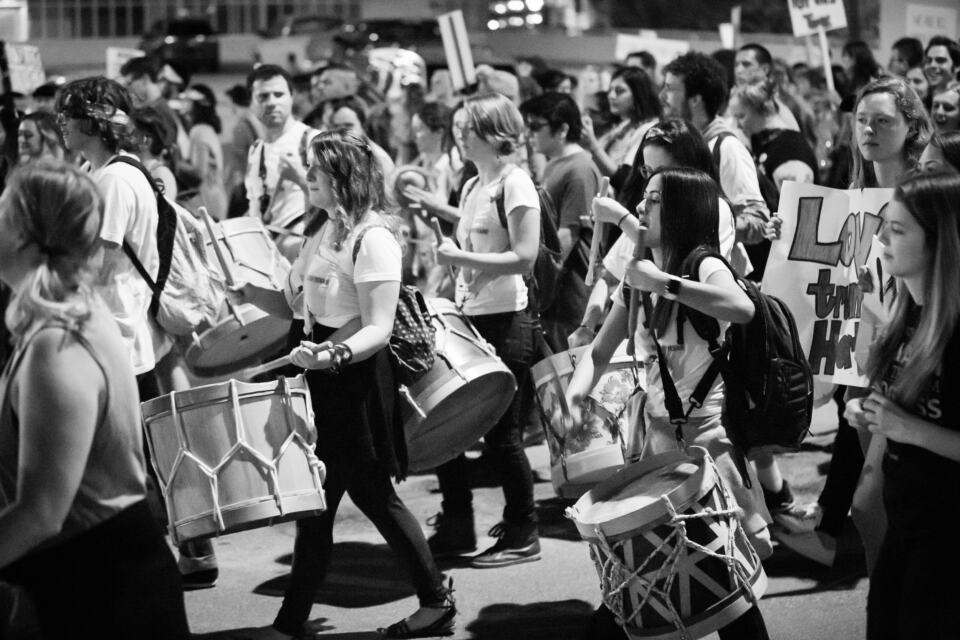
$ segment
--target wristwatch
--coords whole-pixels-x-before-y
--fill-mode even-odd
[[[671,276],[668,280],[661,295],[668,300],[676,300],[677,297],[681,289],[682,283],[682,279]]]

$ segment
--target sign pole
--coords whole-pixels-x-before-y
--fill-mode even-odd
[[[829,44],[823,24],[817,26],[817,31],[821,52],[822,61],[827,87],[830,93],[835,93],[835,88],[830,57]]]

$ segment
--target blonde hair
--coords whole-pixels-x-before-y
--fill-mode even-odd
[[[776,102],[777,88],[775,81],[769,78],[755,80],[745,84],[735,86],[731,91],[731,98],[737,98],[749,109],[761,116],[768,116],[778,113],[778,106]]]
[[[59,320],[71,328],[77,328],[89,317],[93,297],[91,260],[100,246],[99,240],[103,214],[103,202],[92,180],[78,169],[61,161],[42,159],[18,169],[13,173],[0,200],[0,215],[9,217],[9,226],[21,241],[20,251],[32,245],[37,247],[40,259],[24,286],[19,289],[6,311],[5,319],[7,326],[16,337],[21,337],[36,321]]]
[[[524,132],[524,123],[522,115],[516,105],[505,96],[498,93],[489,93],[484,95],[472,97],[466,100],[463,105],[468,124],[472,127],[479,138],[493,145],[498,155],[503,156],[510,155],[520,146]]]

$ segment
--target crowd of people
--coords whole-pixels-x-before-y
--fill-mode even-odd
[[[466,457],[462,454],[436,468],[443,503],[428,537],[393,486],[409,473],[398,387],[387,351],[401,285],[417,285],[428,298],[448,297],[515,376],[517,391],[504,414],[484,436],[484,458],[503,490],[502,520],[489,531],[497,543],[471,557],[470,567],[493,569],[541,559],[532,470],[523,446],[532,416],[531,366],[551,353],[586,346],[565,397],[574,418],[630,329],[646,373],[642,458],[678,447],[664,377],[682,398],[691,395],[713,360],[708,345],[685,321],[689,310],[714,318],[722,328],[750,321],[755,309],[735,278],[762,280],[771,247],[782,230],[776,214],[784,182],[894,190],[879,236],[887,282],[866,284],[889,289],[889,315],[866,363],[871,386],[834,389],[839,424],[828,477],[818,502],[800,503],[770,452],[754,452],[744,469],[725,430],[723,381],[718,376],[683,428],[683,440],[709,450],[757,556],[770,557],[773,541],[828,566],[851,509],[870,573],[867,638],[953,638],[956,558],[947,552],[955,518],[944,497],[960,495],[960,439],[949,379],[960,326],[960,81],[960,43],[938,36],[925,44],[911,38],[898,40],[884,69],[864,42],[846,43],[829,92],[822,70],[777,60],[759,43],[709,55],[693,52],[660,62],[646,52],[634,52],[612,70],[607,90],[590,95],[577,91],[578,77],[533,58],[521,60],[515,74],[481,65],[476,86],[454,93],[440,70],[432,80],[416,65],[400,73],[333,63],[296,77],[279,66],[261,65],[229,91],[231,132],[224,132],[218,96],[208,85],[187,82],[147,57],[127,61],[118,80],[92,77],[38,90],[33,111],[5,116],[0,207],[0,278],[6,287],[0,419],[0,578],[30,593],[45,637],[188,638],[182,588],[211,587],[220,574],[210,541],[182,544],[175,563],[157,526],[137,402],[185,385],[183,344],[167,336],[151,315],[151,289],[140,271],[155,279],[160,266],[156,188],[195,215],[203,208],[216,220],[247,216],[260,221],[291,266],[278,290],[237,282],[229,298],[292,322],[288,357],[306,376],[315,406],[318,456],[326,466],[326,512],[297,520],[291,576],[276,621],[253,634],[264,639],[308,635],[313,595],[330,566],[336,508],[347,493],[401,560],[421,605],[412,615],[379,630],[387,638],[449,635],[458,619],[453,586],[438,569],[435,559],[475,553],[478,540]],[[563,268],[558,293],[548,305],[530,274],[541,250],[544,215],[553,215]],[[719,630],[722,638],[768,638],[759,606]],[[583,637],[624,638],[610,610],[601,605]],[[630,289],[648,292],[653,303],[633,310]],[[684,263],[704,251],[694,274],[683,274]],[[633,255],[641,237],[649,253]]]

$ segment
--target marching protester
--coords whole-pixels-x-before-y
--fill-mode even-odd
[[[168,128],[168,123],[154,107],[142,107],[134,110],[131,116],[132,123],[139,138],[133,145],[139,158],[155,180],[161,185],[165,196],[172,200],[177,200],[178,188],[173,163],[176,153],[173,147],[175,143],[175,131]]]
[[[883,460],[883,503],[888,523],[870,579],[867,609],[867,639],[872,640],[916,637],[945,639],[956,636],[957,558],[939,552],[953,541],[957,516],[938,507],[960,496],[960,435],[957,431],[958,408],[954,367],[960,352],[960,299],[955,279],[960,265],[960,225],[955,205],[960,199],[960,175],[921,174],[898,184],[879,237],[884,248],[881,257],[885,272],[895,278],[897,294],[888,323],[880,339],[872,345],[867,366],[871,383],[870,395],[848,401],[845,415],[855,426],[887,439]],[[928,492],[931,485],[938,488],[935,494]]]
[[[464,101],[463,144],[464,157],[475,162],[480,174],[465,185],[460,202],[460,219],[455,233],[459,246],[447,237],[438,246],[438,263],[459,267],[455,301],[479,333],[491,345],[515,377],[518,389],[528,384],[534,349],[534,319],[528,306],[530,298],[524,275],[531,271],[538,252],[540,203],[533,181],[511,161],[524,132],[523,118],[509,98],[499,94],[487,94]],[[470,561],[474,568],[495,568],[540,559],[540,546],[530,464],[523,447],[523,417],[521,395],[518,390],[505,413],[484,437],[487,453],[502,486],[505,502],[502,521],[489,531],[499,541]],[[436,532],[428,539],[432,550],[437,557],[469,553],[477,548],[473,506],[465,455],[461,455],[437,468],[443,502],[436,521]],[[505,226],[500,219],[496,201],[502,189]]]
[[[102,250],[105,200],[92,180],[75,167],[50,160],[40,160],[16,171],[0,201],[0,277],[15,293],[4,320],[16,338],[16,348],[0,380],[0,504],[0,578],[24,588],[32,596],[43,637],[179,639],[190,638],[178,569],[146,501],[146,474],[136,379],[129,353],[129,343],[95,286],[98,253]],[[78,96],[76,84],[69,95]]]
[[[20,165],[35,161],[42,158],[47,158],[57,160],[64,160],[66,156],[66,151],[56,119],[56,114],[44,111],[37,111],[23,116],[18,127],[17,139]]]
[[[953,81],[942,91],[933,96],[931,103],[931,109],[930,114],[935,130],[940,133],[951,131],[960,130],[960,81]]]
[[[923,44],[918,39],[911,37],[903,37],[894,42],[891,48],[891,55],[887,67],[889,73],[896,76],[905,77],[907,72],[911,69],[922,65],[924,54]],[[922,98],[924,94],[920,94]]]
[[[415,586],[421,606],[414,614],[380,631],[387,638],[409,638],[448,634],[453,630],[456,611],[451,588],[445,588],[419,525],[395,492],[392,479],[406,477],[406,450],[396,385],[386,348],[394,324],[401,274],[401,247],[383,205],[383,177],[367,141],[346,132],[320,133],[311,143],[313,157],[308,174],[311,204],[325,211],[330,218],[308,239],[293,266],[284,292],[244,285],[235,295],[282,317],[305,316],[307,336],[290,354],[293,365],[306,369],[316,415],[318,456],[326,466],[325,494],[328,508],[323,514],[298,520],[290,582],[273,626],[260,631],[260,638],[291,638],[303,635],[316,592],[326,575],[333,549],[333,526],[339,504],[345,492],[377,528],[400,559]]]
[[[291,261],[295,259],[299,251],[305,226],[307,204],[301,178],[306,171],[308,143],[317,132],[292,117],[292,81],[286,70],[274,65],[261,65],[248,74],[247,85],[252,95],[253,111],[264,127],[264,137],[250,146],[245,183],[248,205],[247,214],[259,219],[273,231],[280,253]]]
[[[190,163],[195,169],[200,180],[198,206],[205,206],[208,213],[216,220],[225,219],[227,211],[227,195],[224,185],[224,175],[225,169],[223,149],[219,137],[221,130],[221,121],[216,111],[217,103],[214,92],[205,84],[193,84],[184,95],[188,104],[185,116],[189,129],[190,150],[188,158]]]
[[[248,169],[247,163],[250,147],[259,139],[264,137],[263,125],[251,110],[251,97],[249,88],[242,84],[238,84],[231,87],[226,93],[231,103],[230,110],[234,123],[228,138],[223,145],[225,167],[224,186],[229,197],[228,217],[235,217],[245,215],[247,211],[246,197],[243,191],[243,182]]]
[[[120,71],[123,78],[123,83],[129,91],[135,106],[150,106],[156,109],[171,128],[176,131],[177,150],[182,158],[189,158],[189,137],[177,114],[170,105],[167,98],[164,94],[160,78],[160,70],[156,62],[151,58],[144,56],[129,60],[122,66]]]
[[[735,86],[772,80],[775,63],[769,50],[761,45],[754,43],[749,43],[742,46],[736,53],[734,63],[734,76]],[[774,84],[774,97],[780,121],[785,129],[800,131],[800,124],[803,120],[800,107],[789,93],[776,91],[778,85]]]
[[[572,424],[581,424],[576,412],[598,380],[628,331],[627,285],[650,295],[652,315],[641,309],[636,336],[638,353],[645,354],[646,396],[641,419],[645,438],[641,458],[678,449],[678,428],[670,419],[662,376],[669,374],[680,398],[689,398],[714,359],[705,342],[686,320],[678,323],[677,314],[681,306],[687,314],[696,311],[719,321],[722,333],[731,322],[747,323],[754,313],[753,305],[719,256],[718,225],[720,191],[712,177],[702,172],[681,167],[658,170],[651,175],[637,212],[646,228],[646,246],[653,252],[653,260],[630,260],[623,284],[613,296],[614,305],[587,354],[580,360],[566,391],[567,403],[573,413]],[[762,558],[769,555],[768,517],[756,477],[746,485],[736,461],[734,449],[724,430],[722,410],[724,391],[722,378],[718,375],[701,405],[692,407],[682,431],[686,444],[704,446],[718,465],[722,481],[742,510],[741,523]],[[757,605],[718,632],[721,638],[768,638],[768,633]],[[593,207],[631,216],[628,211],[611,198],[596,198]],[[682,277],[691,257],[701,249],[713,253],[697,264],[699,271],[688,278]],[[666,353],[666,361],[658,363],[657,353]],[[592,623],[601,625],[602,613]],[[754,475],[748,465],[744,473]]]

